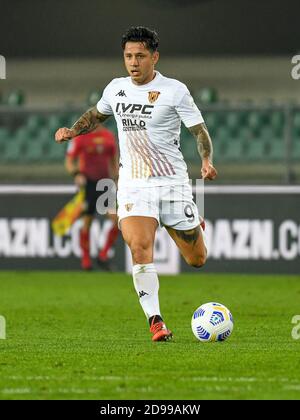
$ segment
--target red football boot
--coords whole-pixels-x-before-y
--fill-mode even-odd
[[[150,327],[150,331],[152,334],[152,341],[167,341],[171,339],[172,339],[172,332],[169,330],[167,328],[163,321],[155,322],[155,316],[154,316]]]

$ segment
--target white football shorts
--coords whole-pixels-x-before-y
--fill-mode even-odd
[[[143,216],[155,218],[160,226],[166,226],[178,230],[188,230],[193,229],[200,224],[198,211],[197,207],[193,200],[191,184],[184,184],[182,185],[171,186],[141,187],[130,187],[119,189],[117,193],[118,212],[119,226],[122,219],[131,216]]]

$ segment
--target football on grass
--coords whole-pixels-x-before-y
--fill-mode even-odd
[[[232,315],[228,309],[223,304],[212,302],[201,305],[201,306],[196,309],[192,317],[191,326],[192,324],[192,330],[196,338],[202,342],[208,342],[223,341],[227,339],[231,334],[233,329],[233,319]]]

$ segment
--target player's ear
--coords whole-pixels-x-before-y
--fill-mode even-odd
[[[155,65],[158,61],[159,59],[159,53],[158,51],[154,51],[152,55],[153,64]]]

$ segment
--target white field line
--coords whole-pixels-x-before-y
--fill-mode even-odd
[[[287,390],[300,391],[300,384],[298,385],[288,385],[284,386],[284,390]]]
[[[209,391],[216,391],[220,392],[227,391],[235,392],[248,391],[252,391],[253,389],[252,383],[282,383],[281,390],[286,391],[300,391],[300,383],[297,379],[292,380],[288,378],[273,378],[243,377],[238,377],[234,378],[230,377],[227,378],[223,377],[191,377],[189,378],[180,378],[184,381],[195,382],[200,382],[202,386],[198,389]],[[19,388],[8,387],[6,388],[0,389],[0,395],[27,395],[31,394],[48,395],[52,395],[59,394],[63,395],[67,394],[80,395],[88,394],[99,395],[101,394],[101,388],[88,388],[68,387],[50,388],[45,390],[41,390],[27,387]],[[111,380],[142,379],[142,377],[128,376],[85,376],[80,379],[86,380],[105,381]],[[67,379],[66,377],[34,376],[7,376],[6,379],[25,380],[63,380]],[[148,393],[154,390],[151,386],[144,386],[142,387],[132,387],[132,390],[142,393]],[[115,389],[116,392],[124,392],[123,388],[117,386]]]
[[[284,382],[295,383],[300,384],[299,380],[295,380],[288,378],[280,378],[272,377],[268,378],[250,377],[193,377],[189,378],[182,378],[180,379],[185,381],[188,380],[196,382],[247,382],[245,383],[254,382],[277,382],[286,383]]]
[[[101,395],[101,388],[78,388],[74,387],[70,388],[60,388],[55,389],[51,388],[46,390],[42,390],[30,388],[8,388],[0,389],[0,395],[32,395],[36,394],[41,395],[55,395],[59,394],[64,395],[84,395],[88,394],[92,395]],[[252,391],[254,387],[248,384],[233,385],[227,384],[229,385],[224,384],[222,385],[214,384],[212,385],[204,384],[199,390],[225,392],[223,391],[238,392]],[[147,393],[152,392],[154,388],[150,386],[146,387],[137,387],[131,388],[131,390],[140,393]],[[286,391],[300,391],[300,385],[285,385],[287,386],[282,386],[281,390]],[[124,392],[124,388],[118,387],[115,390],[115,392]]]
[[[72,185],[2,185],[0,188],[0,194],[55,194],[53,195],[62,194],[74,194],[76,191],[76,187]]]
[[[69,380],[69,377],[64,376],[58,377],[60,376],[22,376],[10,375],[12,376],[8,376],[4,377],[8,380],[25,381],[60,381]],[[124,376],[126,377],[118,376],[87,376],[85,375],[80,377],[80,380],[101,381],[112,381],[116,380],[133,379],[142,379],[139,377],[130,377]]]
[[[19,395],[24,394],[43,394],[47,395],[56,394],[94,394],[99,395],[99,394],[101,390],[94,388],[96,389],[70,388],[60,388],[56,389],[40,390],[36,390],[32,388],[5,388],[1,390],[0,389],[0,394],[10,394],[8,395],[17,394]]]
[[[300,379],[293,379],[282,377],[271,377],[267,378],[255,377],[216,377],[194,376],[190,377],[182,377],[175,379],[180,381],[201,382],[237,382],[241,383],[262,382],[288,383],[293,385],[300,386]],[[36,376],[9,375],[4,378],[8,380],[23,381],[60,381],[69,380],[69,377],[65,376],[44,376],[40,375]],[[144,378],[141,376],[114,376],[108,375],[98,376],[96,375],[92,376],[84,375],[80,377],[80,381],[102,381],[137,380],[141,380]]]
[[[278,185],[224,185],[220,186],[205,186],[204,189],[201,185],[199,188],[193,187],[193,193],[199,192],[200,194],[204,191],[205,194],[300,194],[300,186],[294,186],[286,185],[288,186]]]
[[[300,186],[286,185],[221,185],[219,186],[205,186],[203,190],[203,186],[197,187],[193,186],[193,192],[209,194],[300,194]],[[12,185],[0,185],[0,194],[74,194],[76,191],[76,187],[72,185],[23,185],[16,184]]]

